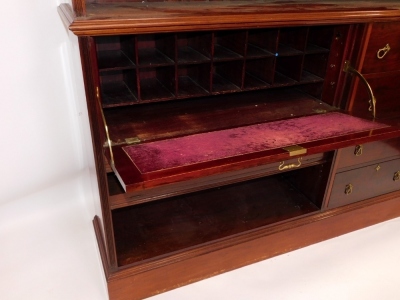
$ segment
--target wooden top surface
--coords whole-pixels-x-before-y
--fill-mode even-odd
[[[134,2],[91,3],[86,5],[86,16],[76,17],[70,6],[66,4],[62,4],[59,9],[64,21],[76,35],[91,35],[130,34],[142,33],[223,29],[283,26],[297,26],[301,25],[350,23],[393,20],[400,19],[400,1],[313,1],[309,0],[289,1],[254,0],[256,1],[216,1],[206,2],[200,1]]]

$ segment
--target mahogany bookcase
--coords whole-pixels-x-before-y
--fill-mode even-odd
[[[93,221],[111,299],[140,299],[383,221],[400,216],[400,106],[398,102],[400,71],[400,4],[395,1],[245,1],[162,1],[74,0],[73,5],[63,4],[57,8],[66,26],[78,36],[100,197],[100,208]]]

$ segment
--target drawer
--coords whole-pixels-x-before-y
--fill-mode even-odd
[[[332,208],[370,198],[398,190],[400,189],[400,172],[398,178],[396,173],[400,171],[400,159],[396,159],[359,168],[349,171],[336,174],[334,181],[332,190],[328,204],[328,208]]]
[[[338,170],[346,168],[353,166],[367,164],[374,161],[383,161],[389,158],[400,155],[400,138],[393,139],[373,142],[360,145],[354,146],[349,147],[338,150],[338,154],[337,156],[338,162],[337,166]]]
[[[389,22],[387,23],[374,23],[372,29],[363,65],[362,72],[363,74],[400,70],[400,22]],[[378,51],[384,48],[388,43],[390,49],[383,58],[379,59],[377,56]],[[384,54],[382,50],[380,54]]]

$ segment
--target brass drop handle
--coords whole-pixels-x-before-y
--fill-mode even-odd
[[[397,181],[400,180],[400,171],[396,171],[398,172],[395,172],[393,177],[393,181]]]
[[[294,168],[297,168],[301,166],[301,162],[302,158],[300,158],[302,157],[298,158],[298,163],[296,164],[291,164],[285,165],[285,163],[283,160],[280,164],[278,168],[281,171]]]
[[[346,60],[344,64],[343,70],[344,72],[354,74],[360,78],[360,79],[365,85],[369,94],[370,98],[369,103],[370,106],[368,110],[371,111],[374,119],[376,118],[376,99],[373,93],[373,91],[367,80],[365,78],[359,71],[355,69],[351,66],[349,61]]]
[[[345,191],[344,191],[346,195],[348,195],[352,193],[353,189],[353,185],[351,184],[347,184],[345,188]]]
[[[377,58],[379,59],[383,59],[384,56],[385,58],[385,56],[391,49],[389,44],[386,44],[386,46],[382,48],[377,51]]]
[[[354,152],[354,155],[357,156],[361,156],[363,152],[363,146],[361,145],[356,145]]]

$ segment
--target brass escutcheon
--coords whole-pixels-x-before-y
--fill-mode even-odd
[[[377,58],[379,59],[383,59],[383,58],[391,49],[389,44],[386,44],[386,46],[382,48],[377,51]]]
[[[400,180],[400,171],[396,171],[398,172],[395,172],[393,177],[393,181],[397,181]]]
[[[353,189],[353,185],[351,184],[347,184],[345,188],[345,191],[344,191],[346,195],[348,195],[352,193]]]
[[[278,168],[280,171],[294,168],[297,168],[301,166],[301,162],[302,158],[300,158],[302,157],[298,158],[298,163],[296,164],[291,164],[285,165],[285,163],[283,160],[280,164]]]
[[[363,152],[363,146],[361,145],[357,145],[355,146],[354,155],[357,156],[361,156]]]

